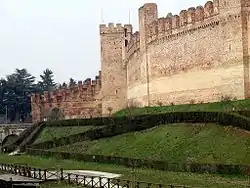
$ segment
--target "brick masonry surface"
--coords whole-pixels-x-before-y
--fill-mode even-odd
[[[116,24],[100,25],[101,63],[101,71],[94,81],[87,79],[84,83],[80,82],[76,88],[68,88],[54,92],[46,92],[42,95],[32,95],[32,107],[33,121],[37,122],[50,111],[55,108],[61,109],[66,118],[81,118],[93,116],[105,116],[131,105],[141,106],[156,105],[182,104],[220,101],[222,97],[228,97],[240,99],[249,98],[249,63],[250,21],[250,0],[215,0],[207,2],[204,6],[193,7],[181,11],[179,15],[169,15],[163,18],[158,18],[158,6],[154,3],[147,3],[139,8],[139,31],[134,32],[131,24]]]

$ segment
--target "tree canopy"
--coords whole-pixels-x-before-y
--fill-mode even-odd
[[[38,83],[42,90],[47,91],[53,91],[55,89],[56,83],[54,81],[54,74],[52,70],[48,69],[44,70],[42,75],[40,75],[41,81],[38,82]]]
[[[30,74],[26,69],[17,69],[11,74],[6,76],[6,78],[0,78],[0,114],[6,116],[7,111],[7,119],[10,121],[23,121],[31,116],[31,108],[30,93],[40,93],[44,91],[50,91],[56,89],[56,84],[54,80],[54,76],[53,72],[49,69],[44,70],[40,77],[41,80],[36,83],[35,81],[35,77]]]

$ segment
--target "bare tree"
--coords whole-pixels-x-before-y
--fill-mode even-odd
[[[221,102],[227,102],[232,101],[232,97],[229,95],[224,95],[222,96],[221,97]]]
[[[163,106],[163,102],[162,101],[158,101],[157,104],[158,106],[162,107]]]
[[[111,116],[113,109],[112,107],[107,107],[107,109],[109,113],[109,118]]]
[[[190,102],[190,104],[195,104],[195,100],[193,99],[191,99]]]
[[[127,111],[126,115],[130,117],[132,119],[134,117],[136,108],[138,108],[140,105],[140,103],[134,100],[130,100],[132,101],[129,101],[127,105],[127,108],[126,113]]]
[[[94,109],[92,108],[90,109],[89,110],[89,114],[90,118],[93,118],[94,113]]]
[[[102,104],[98,104],[96,108],[96,110],[97,116],[102,117]]]

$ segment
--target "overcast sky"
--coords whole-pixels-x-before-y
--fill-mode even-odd
[[[100,68],[99,30],[99,25],[102,20],[101,11],[103,8],[103,19],[105,23],[111,22],[118,23],[129,23],[129,8],[131,13],[131,22],[137,31],[138,27],[138,8],[147,2],[154,2],[158,3],[159,17],[166,16],[170,11],[174,14],[179,13],[181,9],[186,9],[192,6],[204,5],[206,0],[138,0],[0,0],[0,77],[4,77],[8,74],[12,73],[16,68],[27,68],[27,70],[39,79],[39,76],[44,69],[49,68],[54,72],[56,82],[68,81],[71,76],[78,80],[83,80],[88,77],[94,77],[98,72]]]

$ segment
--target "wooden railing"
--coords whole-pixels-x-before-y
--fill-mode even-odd
[[[122,179],[118,178],[110,178],[98,176],[82,175],[74,173],[68,173],[62,169],[53,171],[53,170],[42,169],[38,168],[32,168],[25,165],[2,164],[0,164],[0,171],[4,173],[10,173],[14,175],[17,175],[45,181],[62,181],[69,184],[75,184],[83,187],[100,188],[189,188],[188,186],[178,185],[170,185],[158,184],[154,183],[131,180]]]

